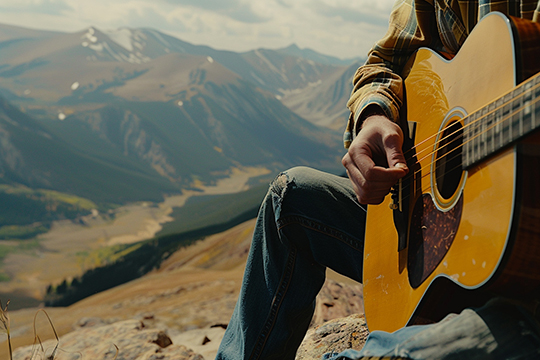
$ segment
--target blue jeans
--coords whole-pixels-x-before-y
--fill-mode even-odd
[[[241,291],[234,311],[217,354],[216,360],[269,359],[292,360],[307,330],[314,311],[315,299],[324,282],[327,267],[360,282],[362,277],[363,242],[366,210],[356,201],[356,196],[348,179],[304,167],[297,167],[280,174],[273,182],[261,206],[246,267]],[[439,329],[441,334],[449,331],[445,324],[456,320],[448,319],[437,328],[431,326],[409,327],[392,334],[373,332],[362,351],[348,350],[340,354],[327,354],[325,359],[360,359],[363,355],[378,356],[394,354],[395,348],[407,343],[414,349],[424,346],[418,339],[430,339],[439,347],[445,345],[429,335],[433,329]],[[409,351],[406,355],[414,359],[431,359],[432,353]],[[464,332],[453,334],[450,338],[467,336],[470,327],[464,326]],[[535,333],[535,349],[540,348],[536,331]],[[475,333],[482,334],[478,329],[474,328]],[[459,314],[458,320],[465,318]]]
[[[540,328],[529,312],[524,309],[501,299],[493,299],[480,309],[466,309],[458,315],[452,314],[436,324],[405,327],[393,333],[375,331],[370,334],[362,350],[358,351],[349,349],[337,354],[326,354],[322,360],[354,360],[370,358],[374,356],[387,359],[442,360],[478,360],[485,359],[502,360],[507,359],[518,360],[533,360],[540,359]]]

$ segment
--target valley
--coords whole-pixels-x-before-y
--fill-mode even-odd
[[[50,231],[37,237],[38,245],[26,251],[16,251],[5,257],[0,267],[11,279],[3,282],[0,297],[4,303],[8,299],[12,299],[12,309],[19,309],[16,299],[21,299],[24,305],[36,305],[42,301],[45,290],[49,284],[59,284],[63,279],[77,277],[85,271],[110,261],[108,248],[115,245],[132,243],[151,238],[162,229],[164,223],[173,220],[170,215],[174,208],[182,207],[188,198],[195,196],[228,194],[245,190],[249,179],[266,175],[271,176],[270,172],[263,168],[243,168],[234,170],[231,177],[219,181],[213,186],[201,186],[196,190],[186,191],[182,194],[168,197],[161,203],[144,202],[122,206],[114,210],[114,217],[109,214],[92,214],[82,217],[76,222],[68,220],[54,222]]]

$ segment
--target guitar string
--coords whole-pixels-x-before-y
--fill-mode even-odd
[[[517,99],[513,98],[503,103],[491,111],[472,122],[466,126],[472,125],[476,123],[496,111],[508,104],[521,98],[525,96],[528,92],[532,92],[540,87],[540,82],[534,85],[530,88],[522,92]],[[518,89],[523,88],[528,84],[540,80],[540,75],[537,75],[527,80],[523,83],[504,94],[486,106],[470,114],[463,118],[463,120],[475,114],[484,109],[489,105],[494,104],[498,101],[503,99],[506,96],[514,92]],[[416,147],[429,140],[437,136],[441,132],[437,132],[417,144],[412,148],[407,151],[412,151]],[[449,134],[450,137],[453,134]],[[506,119],[501,120],[505,121]]]
[[[497,122],[493,123],[483,131],[479,132],[473,136],[469,138],[467,142],[462,143],[457,147],[447,152],[441,156],[434,159],[436,163],[439,160],[461,147],[473,141],[479,137],[485,134],[491,130],[495,127],[499,126],[502,122],[506,121],[511,117],[515,115],[522,110],[526,106],[534,105],[539,102],[540,102],[540,98],[528,105],[521,106],[508,115],[504,118]],[[419,163],[435,153],[446,147],[451,145],[451,142],[449,142],[431,152],[422,158],[416,161],[413,165],[419,164]],[[457,130],[451,134],[440,140],[435,144],[439,143],[462,130],[467,127],[464,127]],[[464,131],[455,138],[457,139],[464,137]],[[454,157],[449,159],[450,160],[455,159],[455,157],[460,155],[455,155]],[[434,162],[430,161],[430,166]],[[418,170],[420,171],[424,169],[425,167]]]
[[[409,180],[409,178],[414,177],[419,173],[427,169],[432,168],[434,163],[448,156],[453,153],[452,157],[449,157],[446,161],[448,162],[462,156],[461,153],[455,152],[460,148],[461,148],[466,144],[473,141],[480,136],[499,124],[499,122],[493,124],[484,131],[479,133],[472,137],[465,143],[460,144],[459,146],[452,149],[439,157],[437,157],[433,160],[430,161],[425,165],[413,172],[405,175],[404,180]],[[436,177],[436,179],[439,179],[456,169],[463,166],[460,164],[446,171],[442,174]],[[424,174],[418,179],[421,180],[426,177],[431,176],[432,172],[433,171],[429,170],[424,172]],[[510,117],[520,110],[519,107],[514,113],[510,114],[502,121],[506,121]],[[428,191],[431,187],[431,183],[425,188],[421,188],[421,192]],[[405,192],[410,185],[405,185],[402,189],[403,192]],[[436,150],[438,150],[445,146],[450,145],[450,143],[448,143]],[[414,163],[414,165],[420,164],[420,160]],[[540,101],[540,98],[534,102],[536,103]],[[462,133],[460,136],[461,137],[465,136]],[[428,158],[427,156],[422,159]],[[434,153],[436,152],[432,152],[431,155]]]
[[[540,99],[537,99],[529,104],[525,104],[514,110],[505,117],[501,118],[501,120],[493,123],[483,131],[477,133],[466,142],[440,156],[431,161],[426,165],[415,171],[406,175],[403,180],[413,177],[427,168],[431,168],[435,162],[454,153],[452,157],[446,160],[450,161],[462,155],[455,152],[459,148],[481,136],[522,110],[526,106],[534,105],[540,101]],[[469,126],[475,124],[511,102],[518,100],[523,97],[529,92],[534,90],[540,87],[540,83],[528,89],[517,98],[506,102],[472,122],[437,141],[436,143],[439,143],[455,134],[461,130],[463,134],[459,134],[457,139],[464,136],[462,131]],[[422,159],[416,161],[411,165],[416,165],[430,156],[447,146],[450,146],[451,142],[449,142],[424,156]],[[449,170],[444,170],[446,171],[436,178],[439,179],[450,172],[462,166],[459,165]],[[431,171],[428,171],[420,177],[420,180],[428,176],[431,176]],[[422,143],[429,139],[429,137],[406,152],[407,154]],[[407,185],[402,188],[402,193],[406,190],[411,185]],[[420,190],[423,192],[431,188],[431,184],[426,188]],[[407,195],[401,198],[404,199],[408,198],[411,195]],[[430,138],[437,136],[440,132],[431,136]],[[425,148],[420,153],[430,149],[429,148]],[[500,101],[501,97],[496,101]]]
[[[476,125],[476,124],[508,104],[513,101],[518,101],[527,94],[523,93],[516,99],[512,99],[504,103],[478,118],[435,142],[435,145],[449,139],[451,137],[462,131],[461,137],[462,135],[469,126]],[[498,121],[493,123],[486,129],[480,132],[469,140],[469,142],[486,133],[490,130],[499,125],[522,110],[527,106],[535,105],[540,99],[537,99],[529,104],[524,104]],[[445,147],[451,145],[451,141],[437,148],[433,151],[429,146],[420,151],[416,156],[420,155],[427,151],[431,151],[415,162],[414,166]],[[418,148],[418,146],[439,135],[441,131],[438,132],[423,140],[404,153],[405,155]],[[540,82],[539,84],[527,90],[528,93],[540,87]],[[462,119],[465,119],[478,112],[472,114]],[[443,130],[450,128],[450,126]],[[502,97],[497,100],[498,102]],[[461,146],[467,143],[463,143]]]
[[[518,96],[518,98],[513,98],[503,103],[487,113],[481,116],[477,119],[469,123],[457,130],[440,139],[435,143],[439,143],[454,135],[461,130],[464,130],[468,127],[476,124],[512,102],[519,100],[531,92],[538,89],[540,86],[540,82],[529,89],[527,89]],[[442,131],[438,131],[406,151],[403,155],[406,155],[427,141],[432,139],[440,135]],[[417,161],[417,163],[432,155],[448,144],[445,144],[444,146],[434,151],[427,147],[420,151],[417,156],[426,151],[432,151]],[[494,124],[495,126],[507,120],[511,116],[515,115],[516,111],[521,111],[525,105],[523,105],[515,111]],[[516,90],[517,88],[515,88],[488,105],[494,104],[505,96]],[[463,120],[477,113],[487,107],[485,107],[463,118]],[[528,83],[534,81],[536,77],[535,77],[518,87],[518,88],[523,87]],[[536,100],[528,106],[536,104],[539,100]],[[491,127],[484,132],[478,133],[481,135],[493,127]]]

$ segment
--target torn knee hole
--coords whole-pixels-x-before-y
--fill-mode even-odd
[[[274,181],[273,182],[271,188],[272,192],[282,198],[283,198],[285,194],[291,183],[289,176],[285,173],[281,173],[283,174],[278,175]]]

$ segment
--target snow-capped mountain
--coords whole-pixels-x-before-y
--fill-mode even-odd
[[[216,50],[206,46],[193,45],[152,29],[122,29],[103,31],[93,27],[74,33],[45,32],[0,25],[0,96],[11,102],[36,121],[50,138],[61,142],[63,148],[92,159],[92,166],[105,166],[114,177],[121,178],[135,169],[140,175],[140,184],[151,182],[166,193],[190,186],[195,180],[210,183],[236,166],[263,166],[273,171],[300,164],[338,170],[342,153],[341,132],[314,125],[298,114],[320,121],[319,109],[334,120],[344,111],[340,106],[348,96],[345,78],[350,70],[334,58],[291,47],[279,50],[260,49],[243,53]],[[0,162],[0,168],[4,181],[71,192],[102,201],[114,192],[118,201],[136,198],[141,190],[137,185],[120,187],[113,183],[108,189],[106,180],[98,187],[76,185],[77,171],[70,172],[69,179],[55,176],[55,167],[65,166],[48,157],[55,145],[50,141],[45,141],[41,150],[27,147],[25,138],[29,133],[17,132],[7,124],[16,124],[22,116],[18,111],[10,111],[4,126],[0,121],[0,131],[7,139],[2,144],[21,155],[22,163],[33,166],[12,168],[9,162]],[[289,96],[300,93],[311,102],[306,108],[298,107],[298,98],[286,101]],[[34,151],[40,151],[41,162],[30,160]],[[4,109],[15,109],[6,103]],[[298,115],[284,105],[296,110]],[[24,174],[34,174],[31,179]]]
[[[74,33],[29,32],[22,29],[18,33],[17,28],[0,25],[0,36],[3,52],[0,56],[0,77],[9,78],[15,76],[43,77],[42,71],[51,74],[42,80],[50,87],[51,81],[58,77],[67,78],[71,75],[76,77],[76,73],[87,73],[96,68],[96,63],[119,63],[136,65],[147,64],[153,60],[169,54],[181,54],[202,56],[218,63],[261,88],[279,96],[284,91],[302,88],[338,71],[343,65],[335,65],[337,59],[319,54],[317,58],[327,60],[319,62],[295,54],[303,51],[293,51],[296,47],[290,47],[280,50],[272,50],[260,49],[244,53],[216,50],[206,46],[194,45],[151,29],[132,29],[124,28],[108,31],[102,31],[93,27]],[[19,86],[13,89],[20,93],[31,89],[23,89]],[[109,68],[124,67],[121,65],[107,64]],[[45,87],[37,80],[35,86]],[[72,84],[76,81],[82,84],[80,80],[72,79]],[[9,89],[13,88],[16,84],[10,84]],[[58,95],[66,95],[61,90]],[[314,52],[309,52],[313,57]]]

